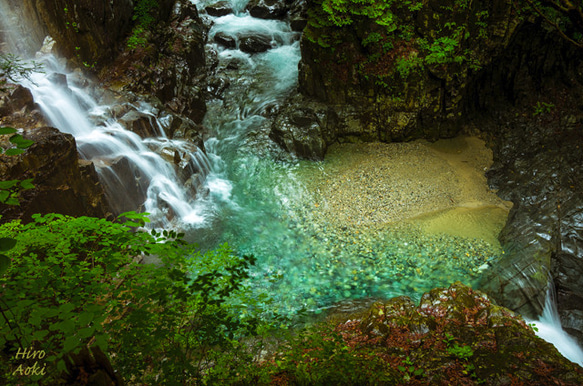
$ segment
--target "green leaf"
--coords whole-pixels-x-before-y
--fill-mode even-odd
[[[10,195],[10,191],[0,190],[0,203],[5,203],[5,202],[8,198]]]
[[[0,189],[6,190],[12,188],[18,184],[19,180],[10,180],[8,181],[0,181]]]
[[[25,152],[24,151],[24,150],[16,148],[12,148],[5,151],[5,154],[10,156],[19,155]]]
[[[47,330],[39,330],[35,332],[34,332],[32,336],[32,340],[34,340],[39,341],[43,339],[48,335],[49,331]]]
[[[59,313],[68,313],[72,311],[75,307],[72,303],[63,303],[59,308]]]
[[[31,189],[35,188],[34,184],[32,184],[33,179],[28,179],[20,182],[20,185],[22,189]]]
[[[60,323],[59,324],[59,328],[64,334],[65,335],[73,334],[75,332],[76,328],[75,323],[71,320],[65,320]]]
[[[7,271],[10,266],[11,262],[10,258],[2,254],[0,254],[0,275]]]
[[[10,142],[14,144],[18,144],[19,142],[24,140],[24,139],[21,134],[16,134],[12,136],[11,136],[9,140]]]
[[[93,321],[94,317],[94,313],[92,312],[84,312],[79,315],[78,322],[81,325],[86,325]]]
[[[5,204],[10,205],[19,205],[19,203],[20,203],[18,199],[14,197],[11,197],[4,201]]]
[[[17,241],[16,239],[10,238],[0,238],[0,251],[5,252],[11,250],[16,245]]]
[[[80,341],[79,340],[76,336],[70,336],[65,339],[63,346],[63,351],[66,352],[72,351],[74,349],[78,346],[79,346]]]
[[[108,346],[107,338],[106,335],[98,335],[95,340],[95,344],[105,352],[107,350]]]
[[[0,135],[12,134],[17,132],[17,130],[11,127],[0,127]]]

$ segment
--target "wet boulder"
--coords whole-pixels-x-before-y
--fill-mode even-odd
[[[271,39],[270,35],[258,34],[243,34],[239,36],[239,49],[244,52],[252,54],[264,52],[272,48]]]
[[[137,134],[143,138],[147,138],[159,136],[161,134],[159,129],[156,125],[156,119],[154,116],[135,110],[130,110],[118,120],[126,129],[133,132]]]
[[[335,128],[337,121],[337,117],[334,111],[321,104],[307,102],[301,96],[288,100],[283,108],[278,111],[272,125],[269,137],[278,144],[285,150],[301,158],[316,160],[323,160],[328,144],[331,142],[329,133]]]
[[[17,156],[2,156],[0,163],[0,181],[33,179],[34,189],[25,190],[20,193],[20,206],[0,205],[0,212],[3,221],[14,219],[21,219],[29,222],[33,213],[59,213],[74,216],[85,216],[106,217],[109,211],[103,189],[98,179],[94,164],[79,159],[75,140],[72,135],[63,133],[52,127],[40,127],[23,131],[24,138],[34,141],[33,145],[22,154]]]
[[[19,85],[16,85],[9,93],[3,93],[0,96],[0,117],[7,116],[14,112],[25,109],[28,111],[34,109],[35,105],[34,100],[32,94],[29,89]]]
[[[257,18],[266,19],[282,19],[288,14],[289,8],[285,2],[281,0],[252,0],[247,4],[246,10],[249,11],[250,15]]]
[[[218,17],[227,15],[233,13],[233,9],[228,1],[220,1],[216,3],[205,7],[205,11],[206,11],[208,15]]]
[[[148,178],[140,173],[139,167],[128,157],[123,156],[113,160],[102,160],[110,165],[102,167],[100,172],[104,176],[103,180],[107,182],[104,187],[112,213],[116,216],[127,211],[140,211],[147,197],[148,186],[150,182]]]
[[[237,43],[236,39],[232,36],[226,33],[222,32],[217,32],[215,35],[213,40],[218,44],[222,45],[226,48],[236,48]]]

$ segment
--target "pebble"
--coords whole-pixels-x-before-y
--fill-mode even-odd
[[[321,164],[307,163],[295,170],[295,176],[305,188],[302,195],[287,203],[288,226],[292,228],[294,236],[293,242],[282,245],[269,240],[266,246],[253,245],[247,253],[272,257],[259,263],[257,268],[282,272],[281,278],[264,285],[283,309],[292,313],[305,303],[314,311],[323,309],[336,302],[352,298],[373,297],[388,298],[400,295],[406,295],[418,300],[422,293],[439,286],[447,286],[457,279],[470,285],[488,265],[487,261],[494,261],[501,252],[500,246],[478,238],[467,238],[453,235],[427,233],[413,220],[425,213],[451,209],[469,202],[478,202],[487,205],[500,206],[505,204],[487,187],[484,171],[492,157],[481,143],[482,149],[467,145],[463,153],[453,152],[451,157],[437,145],[417,141],[412,143],[382,144],[345,144],[331,147],[325,161]],[[474,145],[480,143],[468,139]]]

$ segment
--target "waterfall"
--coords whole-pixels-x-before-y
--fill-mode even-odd
[[[557,308],[556,300],[556,296],[552,279],[550,277],[549,282],[549,287],[542,314],[538,320],[527,320],[527,322],[534,325],[536,334],[540,337],[548,342],[553,344],[562,355],[573,362],[583,366],[583,351],[575,339],[564,331],[562,327]]]
[[[151,226],[159,227],[176,226],[180,227],[199,226],[206,220],[203,210],[197,203],[199,193],[204,190],[204,181],[211,168],[210,162],[201,149],[187,141],[168,138],[165,131],[168,127],[169,117],[145,101],[125,102],[116,105],[100,103],[92,94],[100,93],[108,95],[105,90],[97,90],[78,72],[68,72],[62,62],[51,54],[45,52],[51,50],[45,47],[36,59],[44,65],[43,72],[35,72],[25,79],[21,79],[20,83],[31,90],[35,101],[50,124],[63,132],[72,134],[75,138],[81,157],[94,163],[112,211],[117,214],[132,210],[150,213]],[[5,25],[4,30],[8,43],[18,40],[9,36],[11,28]],[[127,129],[134,124],[144,131],[139,135]],[[16,49],[15,44],[8,44],[9,49]],[[13,52],[24,57],[23,51]],[[50,39],[46,39],[45,44],[50,46]],[[5,7],[4,3],[0,2],[3,12]]]

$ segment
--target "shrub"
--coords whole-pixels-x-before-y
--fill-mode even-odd
[[[9,384],[55,380],[65,368],[65,357],[70,353],[79,353],[84,347],[96,346],[111,354],[113,366],[126,378],[138,382],[162,384],[174,384],[201,379],[209,365],[213,350],[220,348],[227,350],[233,347],[233,339],[256,332],[259,320],[252,315],[244,319],[239,317],[236,297],[244,291],[242,286],[253,257],[236,257],[226,245],[204,254],[182,241],[182,235],[172,231],[135,232],[135,226],[144,224],[147,219],[142,214],[126,213],[129,220],[124,224],[86,217],[75,218],[54,214],[33,216],[33,222],[25,225],[16,220],[0,226],[0,237],[16,239],[14,247],[4,253],[12,260],[9,268],[0,278],[0,379]],[[41,363],[46,367],[46,373],[22,377],[22,373],[14,372],[21,366],[32,366],[33,362],[19,355],[25,351],[44,353]],[[140,263],[142,256],[154,256],[158,261],[154,264]]]

